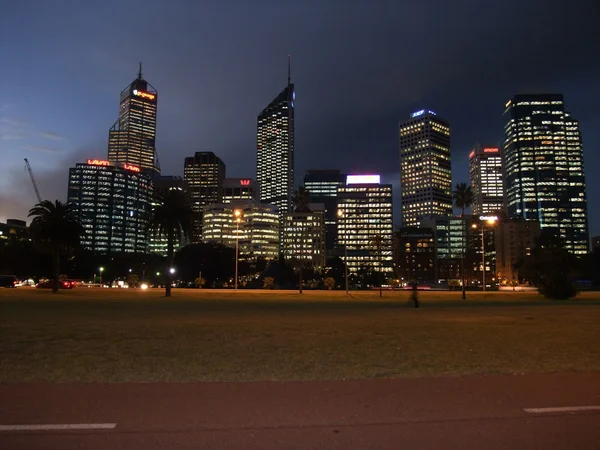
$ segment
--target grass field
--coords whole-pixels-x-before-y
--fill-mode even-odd
[[[353,293],[349,299],[343,292],[305,292],[302,296],[292,292],[217,292],[194,290],[175,290],[173,299],[163,299],[163,291],[76,289],[53,295],[46,290],[22,288],[16,290],[0,289],[0,382],[33,381],[229,381],[343,379],[486,373],[511,373],[600,370],[600,293],[589,293],[567,302],[551,302],[531,293],[469,293],[467,301],[461,301],[459,292],[420,293],[421,309],[411,308],[408,292],[385,292],[382,300],[376,292]]]

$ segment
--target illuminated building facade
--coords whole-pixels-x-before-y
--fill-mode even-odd
[[[7,219],[5,223],[0,222],[0,243],[27,240],[29,239],[29,229],[27,226],[26,221],[17,219]]]
[[[303,267],[310,267],[320,271],[325,265],[326,258],[325,245],[325,206],[322,204],[309,204],[310,211],[303,212],[299,211],[283,214],[282,231],[281,252],[284,258],[289,261],[294,265],[303,264]]]
[[[539,221],[542,230],[548,230],[554,235],[562,239],[567,250],[577,255],[581,255],[589,252],[589,239],[586,192],[582,143],[578,122],[565,110],[564,100],[561,94],[525,94],[514,96],[506,105],[504,113],[505,123],[505,180],[508,217]]]
[[[408,282],[415,281],[422,282],[435,280],[435,236],[432,228],[404,227],[394,233],[395,261],[397,274],[402,282]]]
[[[182,177],[178,176],[163,176],[153,176],[153,197],[152,206],[153,208],[159,205],[161,205],[165,195],[172,190],[178,190],[189,194],[189,187]],[[159,254],[163,256],[167,256],[167,251],[168,241],[166,236],[160,236],[150,233],[149,236],[149,252]],[[187,243],[185,239],[183,239],[179,242],[175,243],[174,249],[176,251]]]
[[[210,204],[221,203],[223,194],[223,184],[226,172],[226,167],[222,160],[212,152],[196,152],[194,156],[185,158],[184,169],[184,179],[189,187],[192,204],[194,211],[198,214],[198,218],[194,228],[193,238],[193,242],[200,242],[202,235],[202,219],[203,207]]]
[[[406,227],[411,226],[419,226],[421,217],[428,215],[452,215],[452,187],[450,153],[450,131],[449,124],[437,116],[435,112],[426,110],[414,112],[408,121],[401,124],[399,128],[401,173],[401,201],[402,225]]]
[[[288,83],[284,90],[258,115],[257,122],[257,181],[259,185],[260,193],[259,197],[261,202],[276,205],[279,209],[281,217],[291,209],[292,195],[294,188],[294,113],[295,91],[288,72]]]
[[[150,177],[141,172],[141,168],[125,163],[111,162],[104,160],[87,160],[87,163],[78,164],[69,170],[68,202],[74,205],[75,213],[85,232],[80,245],[89,250],[100,253],[124,252],[129,253],[146,253],[148,249],[148,220],[151,212],[153,197],[153,187]]]
[[[392,239],[393,227],[392,196],[392,186],[387,184],[380,184],[380,175],[347,175],[346,184],[338,187],[338,245],[346,251],[342,257],[347,265],[349,271],[355,273],[362,270],[374,270],[392,273],[393,269],[393,243]]]
[[[242,211],[241,220],[239,226],[239,247],[240,259],[254,259],[260,257],[268,260],[277,259],[279,252],[279,216],[277,208],[273,205],[262,204],[254,200],[240,200],[227,204],[222,203],[203,206],[203,232],[202,241],[222,244],[235,248],[237,227],[234,218],[234,212],[237,208]]]
[[[222,195],[222,203],[230,203],[234,201],[251,199],[258,200],[258,187],[255,180],[247,178],[225,178],[223,182]]]
[[[155,146],[156,133],[157,99],[158,91],[143,79],[140,65],[140,70],[137,78],[121,92],[120,99],[119,118],[109,131],[108,160],[116,162],[127,163],[141,168],[143,172],[154,174],[160,173]]]
[[[500,147],[478,145],[469,153],[470,184],[474,195],[474,199],[472,205],[472,211],[474,215],[497,213],[504,210],[504,190],[503,167],[502,153]]]
[[[308,170],[304,177],[304,188],[309,192],[310,202],[315,203],[322,203],[325,207],[325,244],[326,252],[328,257],[333,256],[333,252],[336,246],[337,234],[337,188],[345,185],[346,179],[346,175],[337,170]]]
[[[518,269],[516,265],[529,255],[534,247],[537,239],[540,235],[540,223],[534,220],[528,221],[521,219],[511,219],[498,224],[495,231],[496,268],[500,281],[509,284],[514,281],[519,281]]]
[[[438,216],[426,216],[421,219],[421,227],[428,228],[433,230],[435,251],[434,270],[435,276],[438,280],[460,279],[461,273],[461,258],[468,253],[467,247],[469,240],[467,234],[467,222],[465,217],[454,217],[443,215]]]

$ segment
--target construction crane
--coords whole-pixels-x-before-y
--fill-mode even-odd
[[[29,173],[38,201],[40,204],[42,201],[42,199],[32,171],[31,167],[27,158],[24,159],[24,160],[26,164],[26,167]]]

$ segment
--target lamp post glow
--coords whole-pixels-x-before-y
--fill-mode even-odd
[[[486,221],[489,225],[493,225],[498,219],[494,216],[480,216],[481,221],[481,235],[482,257],[482,287],[483,291],[486,291],[485,268],[485,241],[484,239],[485,225]],[[472,228],[476,229],[477,225],[473,223]]]
[[[345,286],[346,294],[348,294],[349,289],[348,270],[348,266],[347,245],[347,241],[344,246],[344,254],[345,274]],[[339,218],[343,218],[344,214],[343,210],[338,210],[337,214]]]
[[[104,267],[100,267],[99,269],[100,277],[100,284],[102,284],[102,272],[104,271]]]
[[[238,273],[239,251],[239,225],[241,221],[242,215],[242,210],[236,209],[234,212],[234,219],[236,223],[236,237],[235,260],[235,271],[234,288],[237,292],[238,286]]]

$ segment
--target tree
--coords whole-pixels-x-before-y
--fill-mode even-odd
[[[167,269],[165,272],[167,280],[165,294],[166,298],[171,296],[172,274],[175,242],[180,242],[185,238],[189,238],[192,232],[195,215],[193,211],[188,197],[183,191],[177,190],[169,190],[165,195],[161,204],[155,207],[152,212],[149,222],[149,229],[154,235],[167,238]]]
[[[310,207],[309,209],[310,193],[301,185],[293,194],[292,202],[294,206],[294,212],[311,212]]]
[[[57,200],[54,203],[48,200],[44,200],[33,207],[29,212],[28,217],[33,217],[30,228],[32,239],[35,244],[52,255],[53,293],[58,293],[60,269],[60,260],[61,254],[66,254],[72,252],[74,248],[78,246],[81,238],[84,233],[84,229],[76,217],[73,205],[61,202]]]
[[[562,240],[544,231],[543,230],[530,255],[525,258],[521,270],[523,276],[537,286],[539,293],[548,298],[555,299],[568,299],[576,295],[576,290],[571,280],[572,269],[575,265],[575,258],[563,246]]]
[[[192,283],[200,274],[205,279],[208,286],[215,286],[228,280],[234,276],[235,266],[235,249],[221,244],[207,242],[187,245],[180,249],[174,256],[174,263],[178,268],[178,278]],[[240,260],[240,274],[244,273],[245,267],[244,262]]]
[[[201,289],[204,285],[205,285],[206,281],[205,279],[201,277],[197,277],[194,282],[197,288]]]
[[[457,208],[461,209],[461,217],[463,217],[465,213],[465,210],[471,206],[474,200],[474,195],[471,186],[464,183],[457,183],[453,192],[453,196],[455,204]]]
[[[328,277],[324,279],[324,284],[327,289],[330,290],[335,286],[335,279],[332,277]]]
[[[470,185],[463,183],[457,183],[453,192],[453,196],[456,207],[461,209],[461,218],[464,217],[465,209],[470,207],[475,199]],[[466,287],[464,271],[465,255],[465,248],[464,235],[465,231],[463,229],[462,237],[463,235],[461,258],[462,298],[466,300],[466,293],[465,291]]]
[[[133,273],[128,276],[127,281],[129,287],[137,287],[140,281],[139,276],[136,274]]]
[[[276,280],[272,277],[265,277],[263,283],[263,287],[266,289],[273,289],[275,281]]]

